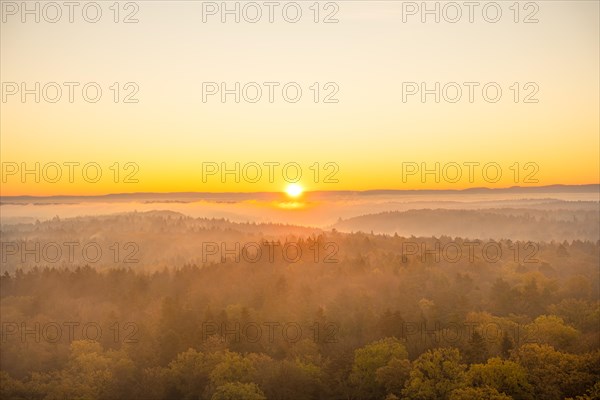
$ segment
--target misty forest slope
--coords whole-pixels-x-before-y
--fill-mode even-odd
[[[3,248],[0,306],[2,325],[0,380],[3,399],[235,399],[534,399],[597,398],[600,361],[598,319],[600,315],[598,267],[599,241],[572,240],[557,242],[499,241],[423,236],[410,237],[329,231],[281,225],[237,224],[226,221],[191,218],[167,211],[68,219],[2,226],[3,242],[19,246]],[[48,254],[38,262],[21,247],[69,242],[94,243],[107,254],[92,264],[82,259],[48,262]],[[114,259],[113,245],[134,242],[138,246],[134,264]],[[242,251],[251,242],[251,252]]]
[[[597,210],[546,210],[511,208],[500,208],[496,209],[476,210],[423,209],[401,212],[386,212],[356,217],[341,221],[333,226],[340,231],[356,231],[395,234],[406,236],[436,236],[443,235],[482,239],[502,239],[544,241],[558,241],[578,239],[595,241],[600,239],[600,215]]]

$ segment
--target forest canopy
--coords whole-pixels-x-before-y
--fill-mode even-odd
[[[446,237],[409,237],[314,230],[274,225],[234,224],[226,221],[190,219],[174,214],[128,214],[101,219],[102,230],[89,219],[57,220],[18,228],[31,230],[30,242],[76,231],[108,248],[108,233],[142,231],[138,264],[107,263],[67,265],[49,263],[4,271],[0,279],[2,330],[0,349],[2,355],[1,398],[14,399],[330,399],[597,399],[600,369],[598,279],[599,243],[586,241],[543,242],[481,241],[472,257],[453,258],[449,245],[463,246],[471,240]],[[229,251],[234,243],[293,243],[307,253],[292,261],[282,256],[255,262],[232,252],[196,263],[177,255],[201,249],[202,238],[227,238]],[[309,248],[330,243],[336,244],[335,263],[315,256]],[[479,252],[487,242],[504,251],[501,258]],[[144,252],[162,239],[168,244],[164,253]],[[535,255],[528,258],[515,250],[534,245]],[[170,266],[151,268],[154,254]]]

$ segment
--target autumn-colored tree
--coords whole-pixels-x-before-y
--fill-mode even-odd
[[[596,382],[598,367],[591,366],[598,363],[598,357],[581,356],[560,352],[548,345],[526,344],[513,353],[513,360],[523,366],[527,372],[528,380],[534,387],[534,397],[552,400],[557,400],[582,394]]]
[[[456,389],[463,387],[465,384],[465,373],[466,365],[461,363],[461,359],[459,351],[453,348],[437,348],[426,352],[420,356],[414,361],[410,376],[403,394],[410,399],[423,400],[440,400],[449,399],[452,392]]]
[[[533,400],[533,388],[527,380],[527,371],[521,366],[514,362],[497,358],[491,358],[484,364],[472,364],[467,373],[467,377],[469,384],[475,387],[489,387],[494,389],[511,397],[516,400]]]
[[[229,382],[218,387],[213,395],[212,394],[211,400],[267,400],[263,393],[256,384],[251,383]]]
[[[488,387],[467,387],[454,390],[451,394],[449,398],[451,400],[511,400],[511,397],[503,393],[498,392],[496,389]]]
[[[568,350],[572,349],[580,335],[580,332],[576,329],[566,324],[562,318],[552,315],[540,315],[533,322],[525,327],[530,332],[528,336],[538,343],[545,343],[557,348]]]
[[[387,338],[377,341],[355,351],[354,360],[350,377],[350,381],[353,385],[355,389],[355,394],[358,398],[365,399],[379,399],[385,395],[385,383],[388,383],[389,370],[380,373],[380,381],[377,380],[377,371],[381,368],[388,366],[392,369],[402,369],[397,363],[390,365],[393,360],[405,360],[408,356],[406,349],[402,343],[396,338]]]
[[[400,396],[407,380],[409,378],[411,367],[410,360],[404,359],[392,358],[385,366],[381,367],[376,370],[376,382],[383,386],[388,394],[396,395]]]

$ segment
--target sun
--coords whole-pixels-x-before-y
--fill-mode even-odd
[[[303,193],[303,188],[299,184],[293,183],[288,185],[285,191],[287,195],[293,198],[295,198],[299,196]]]

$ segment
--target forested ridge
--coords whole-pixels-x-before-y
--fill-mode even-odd
[[[4,272],[0,280],[2,331],[0,350],[2,358],[2,399],[461,399],[598,399],[600,368],[598,280],[599,243],[586,241],[525,243],[475,241],[473,256],[454,259],[451,250],[473,240],[445,237],[408,237],[312,230],[285,234],[291,227],[233,224],[204,221],[206,230],[217,237],[260,244],[294,242],[304,255],[292,261],[280,256],[255,262],[232,253],[200,263],[189,262],[156,269],[147,267],[151,262],[139,237],[141,263],[127,267],[119,265],[41,265]],[[115,220],[128,219],[129,230],[146,230],[148,238],[191,251],[200,224],[171,215],[115,216]],[[309,250],[335,243],[334,257],[327,261]],[[486,242],[504,251],[501,258],[479,251]],[[63,229],[67,224],[77,229],[77,219],[38,225]],[[175,232],[184,239],[188,230],[190,242],[168,239]]]

